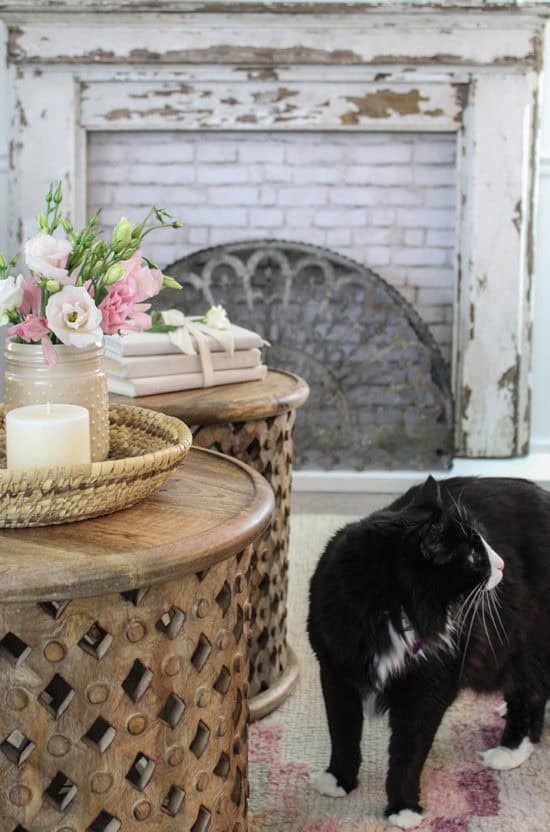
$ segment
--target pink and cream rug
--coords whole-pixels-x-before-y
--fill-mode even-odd
[[[329,753],[329,742],[316,666],[305,635],[308,581],[324,543],[330,534],[351,518],[302,514],[294,516],[291,536],[289,621],[290,641],[299,657],[302,673],[298,690],[278,711],[250,728],[250,832],[382,832],[390,828],[383,819],[385,778],[387,765],[388,727],[385,719],[366,722],[363,741],[363,761],[359,788],[347,798],[333,799],[319,795],[309,787],[308,775],[325,767]],[[479,762],[479,751],[497,744],[503,722],[495,711],[499,698],[479,697],[466,693],[449,711],[439,731],[425,768],[422,784],[422,800],[430,815],[419,829],[423,832],[550,832],[550,716],[543,740],[527,763],[515,770],[501,773],[484,768]]]

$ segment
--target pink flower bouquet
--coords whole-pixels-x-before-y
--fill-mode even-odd
[[[11,324],[8,334],[21,342],[42,344],[46,361],[51,367],[56,361],[55,343],[84,347],[101,341],[104,334],[113,334],[121,330],[143,331],[152,326],[147,300],[158,294],[163,287],[180,288],[180,283],[168,276],[142,254],[141,247],[145,236],[156,229],[182,227],[164,209],[152,208],[141,223],[135,224],[123,217],[114,229],[110,242],[101,241],[96,231],[99,212],[93,215],[83,230],[78,233],[67,218],[60,213],[62,198],[61,184],[51,188],[46,197],[46,209],[38,218],[39,234],[25,244],[25,259],[30,276],[10,274],[18,259],[9,261],[0,253],[0,325]],[[66,234],[65,238],[53,236],[59,228]]]

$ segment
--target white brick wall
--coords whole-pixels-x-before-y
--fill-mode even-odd
[[[169,131],[150,133],[111,132],[90,134],[88,179],[89,210],[101,207],[104,224],[116,224],[122,213],[136,219],[152,203],[168,208],[186,224],[184,229],[160,233],[149,238],[148,255],[163,267],[194,249],[222,242],[254,238],[287,238],[326,246],[372,267],[395,286],[416,307],[449,358],[451,338],[453,286],[453,257],[455,218],[455,142],[453,136],[420,134],[300,133],[194,133]]]

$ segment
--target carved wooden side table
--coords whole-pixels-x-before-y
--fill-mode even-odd
[[[167,832],[246,832],[249,600],[252,542],[263,532],[272,513],[273,496],[263,477],[234,460],[202,450],[192,450],[179,470],[155,496],[126,511],[78,524],[0,532],[0,832],[135,832],[146,829]]]
[[[252,559],[251,598],[253,611],[250,668],[251,718],[256,719],[265,715],[282,703],[295,688],[298,678],[298,665],[293,651],[287,644],[287,583],[290,499],[293,444],[293,430],[297,408],[305,402],[309,394],[309,387],[299,376],[288,372],[269,370],[265,381],[251,382],[134,399],[112,396],[113,401],[148,407],[183,419],[193,430],[195,445],[214,449],[238,458],[262,474],[272,486],[275,497],[275,510],[270,528],[256,547]]]

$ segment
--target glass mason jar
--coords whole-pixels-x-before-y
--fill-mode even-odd
[[[92,461],[101,461],[107,458],[109,451],[109,408],[107,382],[102,363],[104,350],[102,344],[81,348],[59,344],[54,347],[58,357],[56,365],[50,368],[46,364],[41,345],[18,343],[7,337],[5,344],[5,358],[4,401],[6,412],[20,406],[45,403],[62,403],[80,405],[88,409],[90,416],[90,437]]]

